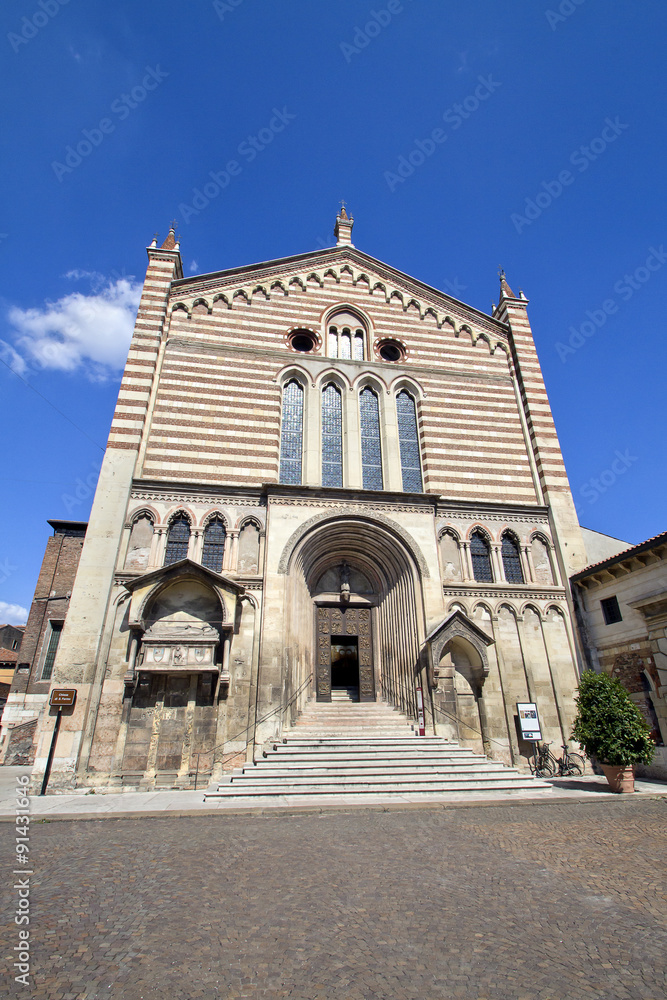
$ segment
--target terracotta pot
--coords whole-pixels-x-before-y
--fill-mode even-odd
[[[601,763],[601,767],[606,777],[612,791],[619,793],[634,792],[634,766],[617,766]]]

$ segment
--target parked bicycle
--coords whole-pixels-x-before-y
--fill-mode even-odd
[[[549,749],[552,743],[535,743],[535,753],[530,762],[531,772],[541,778],[572,776],[579,776],[584,774],[585,768],[584,758],[578,753],[569,751],[567,745],[562,745],[563,753],[562,758],[556,758]]]

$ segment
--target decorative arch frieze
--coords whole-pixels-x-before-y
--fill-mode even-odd
[[[503,324],[489,317],[480,316],[470,323],[464,319],[463,306],[458,319],[452,308],[456,304],[451,302],[446,303],[434,300],[437,292],[424,289],[416,294],[395,285],[396,278],[392,277],[389,281],[372,278],[365,267],[346,261],[338,261],[314,270],[286,276],[267,275],[256,284],[236,287],[230,285],[223,291],[217,291],[213,295],[214,282],[198,282],[198,289],[211,289],[212,302],[205,301],[209,314],[217,301],[224,302],[227,309],[240,304],[241,299],[250,305],[254,295],[261,295],[268,301],[273,293],[283,296],[300,290],[307,294],[308,285],[323,288],[325,279],[332,279],[338,286],[343,275],[349,276],[354,287],[365,288],[370,298],[380,293],[388,305],[400,307],[403,313],[414,312],[423,321],[428,317],[434,321],[438,330],[449,324],[457,338],[464,333],[470,337],[471,346],[477,345],[481,339],[492,356],[499,350],[505,353],[507,363],[511,368],[511,359]],[[174,304],[172,312],[182,309],[189,315],[197,299],[190,305],[183,301]],[[369,318],[364,315],[364,323],[371,329]],[[359,305],[355,304],[354,309],[359,312]]]

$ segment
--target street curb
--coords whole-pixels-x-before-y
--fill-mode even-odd
[[[248,816],[261,817],[272,816],[323,815],[335,813],[359,812],[434,811],[442,810],[544,805],[593,804],[624,801],[629,804],[637,799],[663,801],[667,800],[667,791],[663,793],[647,792],[635,792],[632,797],[603,793],[606,797],[597,799],[587,795],[558,798],[485,800],[447,802],[365,803],[329,804],[325,806],[252,806],[235,808],[191,809],[118,811],[98,813],[58,813],[41,815],[31,814],[31,824],[70,821],[121,820],[154,818],[158,819],[235,816]],[[0,822],[14,823],[16,818],[12,815],[0,815]]]

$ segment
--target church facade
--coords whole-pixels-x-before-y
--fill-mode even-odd
[[[423,697],[426,731],[455,739],[508,763],[523,767],[532,748],[520,739],[516,703],[536,702],[545,738],[561,744],[569,737],[578,669],[567,579],[586,565],[584,549],[522,294],[515,296],[502,276],[500,300],[492,315],[484,314],[367,255],[352,245],[353,221],[340,211],[332,248],[184,279],[174,230],[160,246],[153,241],[135,328],[68,613],[53,669],[52,687],[76,687],[77,705],[63,714],[51,774],[51,791],[80,786],[189,787],[194,773],[216,776],[254,756],[289,728],[311,697],[326,702],[339,687],[361,701],[384,700],[413,720]],[[43,713],[33,779],[38,787],[46,765],[56,715]]]

